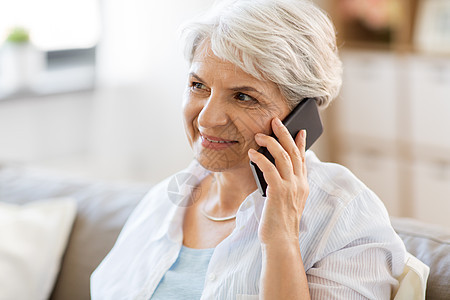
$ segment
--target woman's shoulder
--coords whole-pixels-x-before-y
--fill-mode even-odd
[[[347,168],[341,165],[334,163],[321,162],[313,152],[308,151],[307,157],[308,179],[310,190],[310,196],[307,205],[310,209],[316,213],[327,211],[335,218],[352,215],[352,216],[361,220],[362,216],[367,217],[368,222],[373,218],[383,219],[383,222],[389,223],[389,217],[386,209],[383,203],[379,197]],[[345,219],[344,221],[352,221],[349,219]]]
[[[377,247],[381,245],[396,258],[399,267],[396,271],[400,270],[405,251],[402,242],[391,226],[388,213],[380,198],[362,182],[349,170],[343,166],[332,163],[323,163],[312,153],[308,153],[307,159],[308,169],[308,178],[310,186],[310,194],[302,217],[303,227],[303,234],[300,238],[302,244],[307,245],[309,249],[315,249],[309,258],[309,267],[318,260],[329,254],[348,248],[353,245],[363,248]]]
[[[310,151],[306,151],[306,161],[308,174],[308,178],[310,185],[331,197],[335,198],[342,205],[347,205],[362,193],[366,192],[370,189],[347,168],[337,163],[323,162],[318,159],[314,152]]]

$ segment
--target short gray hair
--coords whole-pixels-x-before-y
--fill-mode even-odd
[[[256,78],[270,81],[276,84],[287,101],[288,106],[292,108],[304,98],[315,98],[319,106],[325,107],[338,95],[342,81],[342,64],[339,58],[336,43],[336,36],[333,24],[324,12],[310,1],[306,0],[226,0],[219,2],[201,18],[184,25],[183,31],[186,58],[191,64],[198,47],[205,41],[209,41],[211,49],[216,56],[232,63],[239,67]]]

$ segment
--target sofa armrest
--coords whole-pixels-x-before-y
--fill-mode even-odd
[[[428,279],[427,286],[426,299],[450,299],[450,229],[440,226],[430,224],[413,219],[405,218],[393,218],[391,220],[393,227],[402,239],[406,247],[407,251],[419,259],[430,267],[430,273]]]

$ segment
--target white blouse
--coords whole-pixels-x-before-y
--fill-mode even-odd
[[[404,270],[406,251],[403,243],[392,227],[386,210],[380,199],[348,170],[340,165],[320,162],[313,152],[309,150],[306,155],[306,161],[310,191],[301,220],[299,240],[302,257],[312,299],[390,299],[391,291],[399,285],[396,279]],[[193,187],[210,173],[194,160],[188,168],[166,179],[151,189],[130,216],[113,248],[91,276],[91,299],[150,299],[161,279],[178,257],[183,241],[183,218],[188,198],[197,191]],[[207,270],[202,299],[256,299],[260,289],[261,249],[257,234],[265,198],[256,190],[242,202],[236,217],[236,226],[232,233],[215,248]]]

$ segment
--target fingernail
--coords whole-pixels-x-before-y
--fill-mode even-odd
[[[256,150],[255,150],[251,148],[250,148],[248,152],[251,154],[255,154],[256,152]]]
[[[301,135],[302,139],[306,139],[306,131],[304,128],[301,132]]]
[[[281,127],[282,125],[282,123],[280,119],[276,117],[275,120],[276,125]]]

